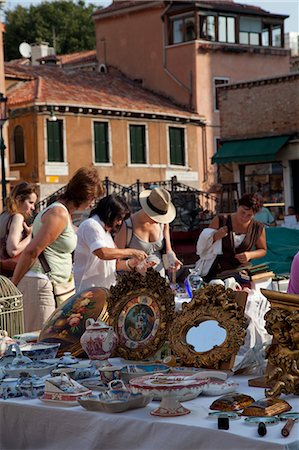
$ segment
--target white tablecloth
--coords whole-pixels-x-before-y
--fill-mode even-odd
[[[250,426],[246,425],[243,418],[236,420],[230,420],[230,429],[227,431],[217,430],[217,420],[208,419],[209,406],[216,397],[200,396],[196,399],[185,403],[185,406],[191,409],[191,413],[185,416],[169,418],[151,416],[150,411],[157,406],[157,402],[150,403],[146,408],[133,410],[117,414],[100,413],[87,411],[80,406],[72,407],[55,406],[43,403],[39,400],[13,399],[0,401],[0,450],[7,450],[42,450],[64,450],[117,449],[130,450],[138,449],[155,450],[201,450],[299,450],[299,424],[296,423],[289,437],[284,439],[280,434],[283,423],[267,427],[267,436],[259,437],[257,433],[257,426]],[[251,394],[255,399],[264,397],[263,389],[257,388],[251,388],[247,386],[247,377],[234,377],[234,381],[240,382],[239,392]],[[299,397],[289,396],[285,398],[293,407],[293,411],[299,411]]]

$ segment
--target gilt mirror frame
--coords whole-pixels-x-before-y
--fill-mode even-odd
[[[111,287],[109,292],[107,309],[109,317],[108,322],[114,329],[118,337],[119,341],[116,351],[116,355],[129,360],[144,360],[154,355],[163,345],[167,339],[174,315],[175,305],[173,292],[165,279],[152,269],[148,269],[147,273],[142,275],[135,270],[123,274],[117,277],[117,284]],[[144,334],[140,334],[140,327],[134,321],[137,315],[145,317],[143,323],[148,327]]]
[[[179,357],[182,365],[218,369],[231,369],[233,365],[235,357],[244,340],[248,323],[247,319],[244,316],[244,296],[230,289],[225,290],[224,286],[214,285],[204,287],[196,291],[192,299],[189,303],[183,303],[181,312],[177,313],[171,326],[170,341],[170,346],[175,356]],[[214,347],[210,350],[202,352],[197,352],[192,345],[187,343],[186,338],[188,332],[192,327],[196,327],[208,320],[214,320],[218,322],[219,326],[225,329],[226,333],[226,337],[223,343]]]

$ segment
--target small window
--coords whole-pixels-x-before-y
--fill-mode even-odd
[[[219,16],[218,21],[218,33],[219,37],[218,38],[219,42],[235,43],[235,17]]]
[[[108,127],[108,122],[94,122],[94,145],[95,163],[109,163],[109,148]]]
[[[227,78],[214,78],[214,110],[217,111],[219,110],[219,98],[218,93],[217,91],[219,87],[229,83],[231,79]]]
[[[174,44],[183,42],[184,36],[184,28],[183,30],[184,23],[182,19],[178,19],[180,20],[174,20],[173,23],[173,42]]]
[[[268,24],[263,24],[262,33],[262,45],[265,46],[269,46],[270,44],[270,25]]]
[[[48,162],[64,162],[63,141],[63,124],[62,120],[58,120],[54,121],[47,120],[47,144],[48,158]]]
[[[175,44],[194,40],[196,38],[194,17],[184,17],[186,18],[174,19],[172,22],[172,43]]]
[[[250,17],[246,17],[240,16],[239,28],[240,27],[239,41],[241,44],[254,45],[260,45],[260,41],[262,34],[262,23],[261,19],[257,18]]]
[[[272,28],[272,46],[275,47],[281,47],[282,43],[281,36],[281,25],[273,25]]]
[[[216,41],[216,17],[214,16],[200,16],[200,38],[203,39],[210,41]]]
[[[146,155],[145,132],[145,125],[129,125],[130,135],[130,148],[131,164],[146,164]]]
[[[185,129],[183,128],[173,127],[169,127],[169,131],[170,153],[170,164],[173,165],[178,165],[185,166]]]
[[[14,146],[13,163],[17,164],[19,163],[23,163],[25,162],[24,141],[24,134],[22,126],[18,125],[17,125],[14,130],[13,142]]]

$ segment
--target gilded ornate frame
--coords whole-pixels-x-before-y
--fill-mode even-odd
[[[244,339],[248,322],[243,313],[243,308],[238,303],[236,297],[239,294],[229,289],[225,290],[223,286],[215,285],[202,288],[195,293],[191,301],[183,304],[181,312],[177,314],[172,324],[170,336],[170,346],[174,354],[179,357],[182,365],[219,369],[219,368],[231,368],[235,357]],[[186,342],[186,337],[188,330],[208,320],[216,320],[226,331],[226,339],[221,345],[217,346],[206,352],[196,352],[193,347]],[[227,363],[225,367],[223,363]]]
[[[143,360],[155,354],[162,346],[168,337],[170,326],[172,322],[175,308],[174,295],[171,289],[164,279],[154,269],[149,269],[145,275],[141,275],[136,271],[128,272],[118,277],[116,285],[111,287],[108,298],[108,305],[107,309],[109,317],[108,322],[113,327],[119,338],[119,344],[116,351],[117,355],[130,360]],[[137,307],[144,308],[152,317],[154,321],[153,327],[145,339],[139,341],[131,339],[132,333],[128,333],[126,326],[127,319],[132,310]]]

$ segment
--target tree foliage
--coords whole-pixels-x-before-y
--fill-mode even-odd
[[[41,4],[34,6],[32,5],[26,8],[19,5],[14,9],[5,11],[5,18],[6,32],[4,36],[5,46],[5,60],[7,61],[21,57],[18,49],[20,43],[25,42],[31,43],[46,42],[55,48],[57,54],[65,54],[95,48],[95,32],[92,17],[92,13],[99,8],[92,4],[86,5],[84,0],[55,0],[51,2],[44,0]]]

